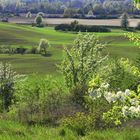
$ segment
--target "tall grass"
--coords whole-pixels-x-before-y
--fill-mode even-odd
[[[118,130],[120,129],[111,129],[100,131],[93,131],[83,137],[79,136],[74,132],[66,128],[63,128],[59,127],[53,128],[45,126],[37,126],[39,125],[33,126],[27,126],[23,124],[17,122],[0,120],[0,140],[140,140],[140,129],[132,128],[134,129],[125,128]]]

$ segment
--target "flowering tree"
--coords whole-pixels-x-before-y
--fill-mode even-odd
[[[0,102],[1,100],[2,111],[8,110],[8,109],[12,102],[14,90],[14,86],[16,82],[21,76],[16,74],[16,72],[14,72],[10,64],[6,63],[0,63]]]
[[[122,125],[120,124],[126,120],[134,118],[140,118],[140,86],[138,86],[138,89],[136,94],[134,91],[130,91],[129,89],[126,89],[125,92],[119,91],[115,93],[116,92],[109,92],[109,84],[101,84],[99,88],[96,89],[92,88],[92,84],[95,85],[91,82],[90,84],[91,88],[89,90],[89,95],[93,100],[97,100],[98,99],[103,98],[111,105],[111,109],[106,112],[104,112],[103,116],[103,120],[104,120],[109,124]]]
[[[80,33],[79,34],[75,41],[73,47],[69,50],[66,48],[65,47],[66,56],[62,62],[60,66],[60,69],[65,79],[67,87],[70,89],[74,96],[73,96],[75,101],[79,103],[83,103],[84,101],[84,96],[87,91],[88,83],[89,81],[97,71],[97,70],[101,64],[107,57],[102,55],[102,50],[104,49],[104,45],[100,43],[98,39],[94,34],[90,34],[88,33],[84,35]]]
[[[38,51],[42,54],[47,55],[47,51],[48,47],[50,47],[49,41],[46,39],[41,39],[38,47]]]
[[[60,68],[65,78],[67,86],[70,88],[71,88],[75,87],[79,85],[83,85],[87,84],[88,81],[93,75],[96,71],[98,66],[106,59],[106,55],[104,58],[102,55],[102,50],[104,49],[104,45],[100,43],[99,42],[98,38],[93,34],[88,34],[84,35],[80,33],[74,42],[74,43],[73,47],[69,50],[65,48],[66,56],[62,63],[61,64]]]

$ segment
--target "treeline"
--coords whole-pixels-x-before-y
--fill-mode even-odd
[[[0,3],[0,12],[4,13],[7,12],[19,14],[20,13],[26,13],[29,11],[31,11],[33,13],[43,12],[49,14],[63,14],[70,17],[75,17],[73,16],[79,15],[83,17],[86,15],[91,15],[89,16],[96,15],[116,15],[121,14],[125,11],[131,14],[138,14],[139,12],[138,10],[134,8],[133,4],[133,0],[97,0],[73,0],[74,1],[69,0],[63,1],[65,0],[45,0],[41,1],[37,0],[11,0],[13,1],[7,0],[1,0]]]

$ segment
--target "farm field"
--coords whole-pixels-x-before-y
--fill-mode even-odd
[[[79,23],[79,24],[88,25],[97,25],[112,26],[120,26],[120,23],[121,19],[76,19]],[[74,21],[75,19],[71,18],[44,18],[43,22],[44,20],[44,24],[45,23],[52,25],[60,24],[64,23],[68,24]],[[32,18],[28,19],[29,18],[25,18],[25,16],[23,17],[17,17],[11,18],[10,17],[9,22],[13,23],[17,23],[30,24],[34,22],[34,18],[36,17]],[[130,27],[136,27],[139,21],[139,19],[129,19],[129,23]]]
[[[34,46],[38,46],[40,39],[44,38],[49,40],[51,46],[48,51],[49,56],[45,57],[44,57],[38,54],[28,54],[22,55],[16,54],[18,55],[1,54],[0,57],[0,61],[10,62],[19,73],[24,73],[28,74],[32,73],[49,74],[53,74],[53,75],[57,74],[56,65],[60,63],[63,57],[63,48],[66,47],[70,47],[72,44],[76,36],[76,33],[61,32],[55,31],[53,27],[42,28],[38,28],[25,25],[8,24],[4,23],[0,23],[0,45],[9,45],[15,47],[20,47],[31,48]],[[96,34],[102,42],[107,44],[106,51],[105,49],[105,54],[109,54],[112,57],[127,57],[133,60],[138,56],[139,50],[137,47],[135,47],[133,43],[129,42],[129,40],[124,37],[124,33],[126,32],[119,29],[112,29],[112,32],[108,33],[96,33]]]

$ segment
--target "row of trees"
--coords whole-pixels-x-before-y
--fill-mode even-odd
[[[77,14],[85,15],[89,13],[91,14],[91,10],[95,15],[107,14],[119,14],[124,12],[125,11],[130,12],[128,13],[138,12],[137,9],[134,8],[133,4],[133,0],[118,0],[120,1],[114,0],[73,0],[74,1],[69,0],[65,1],[61,0],[54,1],[56,0],[51,1],[45,0],[41,1],[33,0],[29,1],[23,0],[12,0],[12,2],[9,0],[1,0],[0,3],[0,9],[1,13],[3,11],[19,13],[24,13],[28,11],[30,11],[34,13],[41,11],[45,13],[52,14],[61,14],[66,13],[67,10],[71,10],[72,14],[73,12]]]

